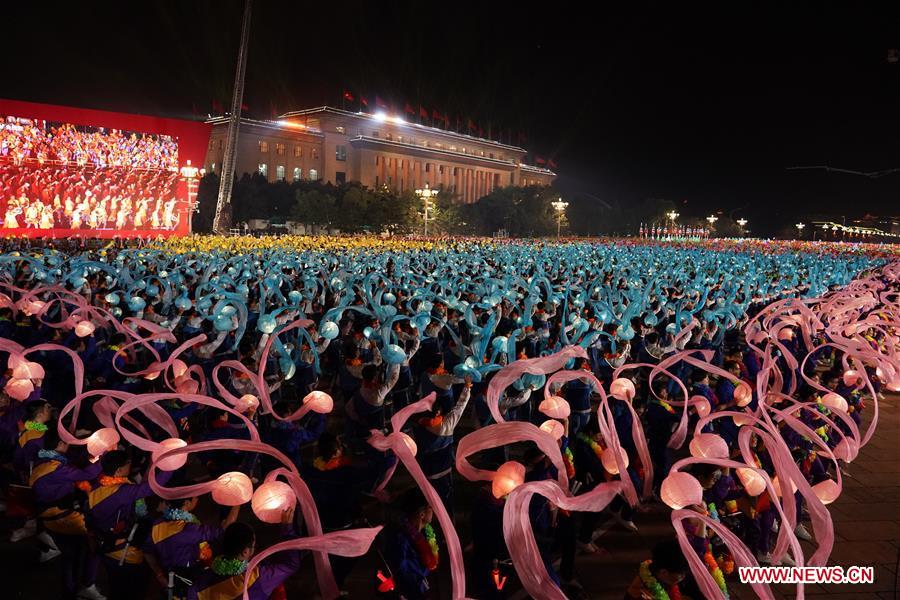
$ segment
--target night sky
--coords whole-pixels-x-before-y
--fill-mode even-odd
[[[900,174],[875,179],[843,174],[785,170],[795,165],[824,165],[867,172],[900,167],[900,64],[887,61],[889,48],[900,48],[900,2],[806,2],[628,3],[627,9],[571,3],[499,3],[299,2],[255,0],[245,98],[251,117],[324,104],[340,105],[343,90],[366,95],[373,106],[375,94],[402,110],[406,103],[476,120],[485,130],[526,134],[532,152],[558,163],[558,187],[565,193],[590,194],[611,204],[625,205],[653,197],[677,201],[683,214],[706,215],[712,210],[747,218],[759,225],[829,214],[837,217],[900,213]],[[65,3],[51,9],[27,2],[5,3],[3,69],[0,97],[187,118],[229,101],[240,31],[241,0]]]

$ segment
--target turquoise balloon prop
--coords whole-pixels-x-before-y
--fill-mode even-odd
[[[365,327],[363,330],[363,336],[367,339],[372,339],[373,335],[375,335],[375,330],[371,327]]]
[[[134,296],[128,300],[128,307],[130,311],[134,312],[138,312],[142,310],[146,307],[146,301],[142,298],[138,296]]]
[[[296,371],[296,367],[292,360],[288,357],[283,357],[279,359],[279,367],[283,374],[285,380],[290,380],[295,375]]]
[[[201,312],[207,312],[212,305],[212,300],[208,298],[203,298],[198,302],[197,307]]]
[[[527,373],[520,378],[523,384],[523,386],[532,390],[537,390],[544,386],[546,379],[545,375]]]
[[[463,364],[469,369],[473,370],[481,366],[478,360],[474,356],[470,356],[466,358]]]
[[[602,310],[596,314],[601,323],[605,324],[611,321],[611,317],[610,312],[606,310]]]
[[[655,314],[650,313],[645,316],[644,321],[645,325],[649,327],[655,327],[658,323],[658,319]]]
[[[114,306],[118,304],[120,300],[118,295],[114,293],[108,293],[105,297],[105,299],[109,304]]]
[[[297,290],[293,290],[288,294],[288,298],[291,303],[296,305],[300,303],[302,299],[302,294]]]
[[[392,304],[396,302],[396,296],[392,293],[388,292],[390,293],[385,293],[382,297],[382,302],[385,304]]]
[[[121,308],[117,307],[113,307],[110,311],[116,318],[121,318],[122,316],[122,312]]]
[[[229,332],[235,329],[235,325],[233,322],[231,317],[223,314],[218,314],[213,320],[213,325],[216,331],[221,332]]]
[[[175,300],[175,306],[180,310],[186,310],[190,309],[192,304],[190,299],[185,296],[181,296]]]
[[[494,338],[491,344],[493,349],[498,352],[505,350],[506,346],[508,342],[507,337],[503,336],[499,336]]]
[[[635,333],[633,329],[629,326],[623,328],[620,324],[616,331],[616,336],[623,340],[630,340],[634,337]]]
[[[257,328],[261,333],[266,334],[271,334],[275,329],[276,325],[276,321],[275,317],[269,314],[264,315],[260,316],[257,322]]]
[[[474,383],[478,383],[482,381],[482,376],[480,372],[461,363],[455,366],[453,370],[454,375],[461,378],[470,377]]]
[[[150,285],[148,286],[147,286],[145,292],[146,290],[147,295],[153,298],[157,297],[159,294],[159,287],[155,285]]]
[[[394,344],[389,344],[381,353],[382,357],[384,361],[391,365],[396,365],[401,364],[405,361],[406,357],[405,351],[399,346]]]
[[[324,339],[331,340],[335,339],[339,334],[339,328],[337,324],[331,321],[327,321],[329,322],[324,323],[319,332]]]
[[[86,284],[86,280],[82,277],[76,277],[71,279],[72,286],[76,289],[81,287]]]
[[[225,305],[220,310],[219,314],[223,316],[230,317],[236,314],[237,310],[234,306],[229,305]]]
[[[414,326],[420,331],[424,331],[426,327],[430,324],[431,320],[431,316],[427,314],[419,314],[414,317],[412,321]]]
[[[393,305],[385,305],[381,307],[381,309],[385,315],[389,318],[396,316],[397,312],[397,307]]]

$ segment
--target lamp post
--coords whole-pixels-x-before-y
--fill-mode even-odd
[[[561,228],[561,220],[564,213],[569,203],[564,201],[560,197],[558,200],[551,203],[553,207],[557,212],[557,219],[558,223],[557,234],[557,239],[560,240]]]
[[[745,226],[748,222],[748,220],[744,218],[741,218],[736,221],[740,228],[742,238],[744,235],[744,228]]]
[[[829,229],[829,227],[827,223],[823,223],[821,227],[823,231],[823,239],[824,241],[827,237],[827,232]],[[813,241],[815,241],[816,237],[817,230],[815,228],[813,231]]]
[[[666,214],[668,221],[671,221],[672,226],[674,229],[674,224],[675,220],[681,215],[676,211],[672,210],[667,213]],[[668,233],[669,233],[671,238],[671,228]],[[667,228],[668,230],[668,225]]]
[[[712,235],[713,231],[714,223],[719,219],[715,215],[711,215],[706,218],[706,219],[710,226],[710,232]]]
[[[802,232],[803,228],[807,225],[801,222],[794,225],[797,228],[798,232],[798,238],[802,238]]]
[[[432,198],[436,198],[438,194],[438,190],[434,190],[430,188],[428,183],[426,183],[424,189],[419,189],[415,190],[415,194],[421,199],[423,200],[424,206],[424,236],[427,237],[428,233],[427,225],[429,220],[428,213],[431,203]]]

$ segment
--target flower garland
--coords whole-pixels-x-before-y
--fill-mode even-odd
[[[48,426],[46,424],[34,421],[29,420],[24,423],[24,430],[34,431],[42,433],[46,432],[48,430]]]
[[[423,418],[419,419],[419,423],[422,427],[427,428],[440,428],[442,424],[443,420],[443,415],[439,415],[429,418]]]
[[[677,584],[670,587],[668,591],[656,579],[650,572],[649,568],[652,561],[647,560],[641,563],[639,572],[640,578],[644,586],[652,593],[654,600],[681,600],[681,594]]]
[[[101,486],[105,486],[120,485],[130,483],[128,477],[117,477],[109,476],[104,474],[99,476],[98,481]]]
[[[330,471],[350,464],[350,460],[346,457],[342,456],[336,456],[326,461],[323,457],[320,456],[315,459],[313,464],[314,468],[320,471]]]
[[[703,559],[711,575],[715,581],[724,597],[727,600],[729,599],[729,595],[722,570],[712,554],[712,553],[708,546],[705,554],[704,554]]]
[[[199,523],[197,517],[190,512],[179,508],[167,508],[163,514],[163,518],[169,521],[183,521],[195,524]]]
[[[576,474],[574,462],[574,457],[572,452],[570,448],[566,446],[563,452],[563,458],[568,478],[570,479],[574,478],[575,474]]]
[[[439,563],[439,550],[434,530],[430,524],[426,524],[420,532],[409,524],[407,533],[410,537],[417,552],[419,558],[424,567],[429,571],[435,571]]]
[[[602,460],[601,458],[603,450],[603,447],[595,440],[589,437],[583,433],[579,433],[578,436],[583,442],[589,446],[596,456],[598,460]]]
[[[675,414],[675,410],[667,401],[660,399],[658,399],[658,403],[669,413],[671,414]]]
[[[231,577],[244,574],[248,565],[247,561],[235,558],[227,558],[223,556],[219,556],[212,560],[211,568],[214,573],[221,576]]]

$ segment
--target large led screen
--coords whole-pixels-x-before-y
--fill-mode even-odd
[[[88,237],[183,235],[189,232],[191,206],[196,190],[196,167],[202,164],[209,128],[204,123],[5,101],[0,101],[0,235],[25,235],[33,237],[58,237],[76,235]]]

